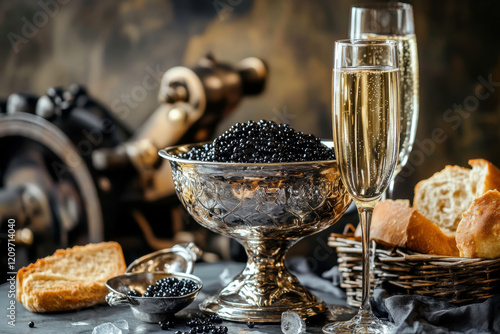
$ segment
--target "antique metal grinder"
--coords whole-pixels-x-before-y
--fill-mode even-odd
[[[104,106],[90,97],[83,86],[74,85],[67,89],[51,88],[41,97],[28,94],[13,94],[0,105],[0,146],[2,150],[0,161],[0,225],[2,238],[6,236],[8,220],[14,218],[17,242],[28,250],[28,259],[47,254],[55,248],[107,239],[122,240],[131,247],[131,258],[150,250],[172,246],[174,232],[182,230],[182,215],[174,212],[178,205],[170,173],[170,165],[158,157],[158,150],[170,145],[209,140],[213,137],[218,123],[232,112],[244,96],[257,95],[263,91],[268,73],[266,64],[258,58],[247,58],[235,65],[220,63],[208,54],[194,67],[173,67],[163,75],[159,92],[159,106],[139,129],[132,131]]]

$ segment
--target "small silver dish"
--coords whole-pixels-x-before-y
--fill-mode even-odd
[[[164,249],[148,254],[137,259],[130,264],[126,269],[126,273],[149,272],[185,273],[190,274],[193,272],[195,262],[201,257],[202,251],[193,243],[189,243],[187,244],[175,244],[172,248]]]
[[[125,305],[130,305],[133,313],[136,318],[144,322],[153,323],[166,320],[171,316],[186,307],[193,302],[203,286],[201,279],[191,274],[175,273],[163,273],[142,272],[138,273],[131,273],[118,276],[110,279],[105,283],[110,292],[106,297],[106,301],[110,306]],[[127,292],[132,289],[144,294],[148,286],[156,283],[156,281],[168,277],[174,277],[180,279],[189,279],[195,281],[198,285],[198,289],[190,294],[178,297],[142,297],[128,296]]]

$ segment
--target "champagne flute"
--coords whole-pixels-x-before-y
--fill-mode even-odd
[[[393,198],[395,181],[397,175],[407,163],[409,155],[412,150],[415,139],[418,120],[419,104],[419,80],[418,65],[417,44],[414,29],[413,9],[410,4],[394,2],[385,2],[351,7],[350,39],[374,39],[393,40],[397,42],[400,73],[401,123],[399,158],[398,164],[386,194],[388,198]]]
[[[323,333],[350,333],[355,332],[384,333],[390,330],[391,324],[377,319],[372,313],[370,303],[370,252],[369,233],[372,214],[374,207],[386,190],[394,172],[398,158],[400,115],[397,46],[396,41],[374,40],[342,40],[335,43],[335,50],[333,76],[333,135],[336,155],[342,180],[357,207],[362,229],[362,299],[358,314],[348,321],[329,324],[323,328]]]

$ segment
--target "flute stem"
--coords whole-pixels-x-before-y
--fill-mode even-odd
[[[367,314],[371,314],[370,298],[371,278],[371,265],[370,261],[371,257],[370,236],[370,228],[372,215],[373,211],[373,207],[366,207],[358,206],[358,210],[360,222],[362,230],[362,263],[363,267],[362,276],[362,298],[360,307],[360,311]]]

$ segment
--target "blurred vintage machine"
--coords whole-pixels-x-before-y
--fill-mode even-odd
[[[158,93],[159,106],[137,131],[132,131],[103,105],[91,98],[84,87],[74,84],[67,89],[51,88],[41,97],[23,93],[13,94],[0,103],[0,229],[2,237],[6,239],[9,219],[15,219],[16,244],[26,251],[28,260],[40,256],[45,256],[56,248],[108,239],[121,240],[125,250],[129,247],[133,258],[149,250],[170,247],[178,241],[205,243],[204,235],[183,232],[187,215],[183,215],[176,198],[169,163],[158,157],[158,150],[170,145],[204,141],[212,139],[218,123],[231,113],[244,96],[259,95],[264,89],[269,70],[263,60],[253,57],[247,58],[234,65],[219,62],[207,54],[195,67],[174,67],[164,73]]]

